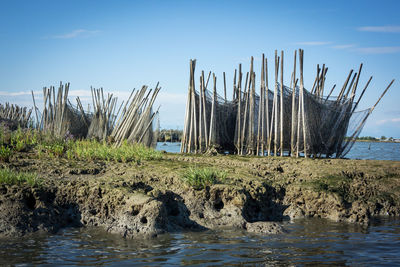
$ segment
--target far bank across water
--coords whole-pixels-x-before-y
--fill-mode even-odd
[[[383,160],[389,160],[400,161],[400,143],[390,142],[355,142],[351,150],[346,156],[346,158],[353,159]],[[171,143],[169,142],[158,142],[156,149],[161,151],[163,150],[170,153],[180,153],[180,142],[175,142]]]

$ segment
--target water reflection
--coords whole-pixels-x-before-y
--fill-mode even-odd
[[[186,232],[162,235],[154,239],[148,239],[126,240],[117,235],[108,234],[96,228],[73,228],[65,229],[56,235],[36,234],[17,239],[3,239],[0,243],[0,264],[28,264],[39,265],[43,264],[60,265],[119,265],[123,264],[136,265],[203,265],[228,264],[259,264],[266,263],[272,265],[304,264],[367,265],[400,264],[400,256],[398,252],[400,248],[400,220],[383,218],[375,220],[368,228],[352,224],[336,223],[321,219],[312,219],[298,220],[293,223],[285,222],[284,225],[289,232],[285,234],[265,236],[234,230],[207,231],[201,232]]]

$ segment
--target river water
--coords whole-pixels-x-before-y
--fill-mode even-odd
[[[241,231],[233,230],[194,232],[187,232],[164,234],[152,239],[126,240],[119,236],[106,233],[96,228],[67,228],[55,235],[45,234],[35,234],[16,239],[0,240],[0,264],[25,265],[109,265],[113,266],[130,265],[199,265],[197,266],[246,264],[253,265],[265,264],[272,265],[302,265],[314,264],[355,265],[370,266],[383,265],[392,266],[400,264],[400,219],[379,218],[373,221],[369,227],[364,227],[357,225],[333,222],[321,219],[306,219],[283,223],[288,232],[284,234],[274,235],[263,235],[251,234]]]
[[[353,159],[360,159],[383,160],[393,160],[400,161],[400,143],[382,142],[355,142],[351,150],[346,156],[346,158]],[[171,153],[180,153],[180,143],[158,142],[156,149],[159,150],[164,150]]]

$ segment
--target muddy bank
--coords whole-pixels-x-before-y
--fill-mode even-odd
[[[351,223],[368,224],[371,217],[377,215],[400,216],[400,162],[351,160],[320,160],[281,158],[271,158],[224,156],[195,156],[165,155],[161,160],[136,163],[87,162],[57,158],[49,158],[35,159],[35,154],[25,153],[18,153],[7,163],[0,163],[0,167],[23,171],[36,172],[44,180],[40,187],[8,185],[0,185],[0,235],[20,235],[37,231],[57,232],[61,227],[74,226],[99,226],[110,232],[129,238],[139,236],[155,236],[162,233],[188,230],[195,231],[228,227],[238,228],[263,234],[284,232],[279,221],[307,217],[318,217]],[[195,190],[181,181],[182,174],[188,167],[206,167],[204,166],[225,170],[228,175],[223,183],[209,186],[202,190]]]

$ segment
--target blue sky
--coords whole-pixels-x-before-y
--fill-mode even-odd
[[[329,88],[336,83],[340,88],[350,69],[357,70],[360,63],[365,63],[359,85],[364,86],[370,75],[374,77],[359,108],[371,107],[392,79],[397,80],[370,117],[361,135],[400,137],[400,74],[400,36],[399,1],[176,1],[12,1],[0,0],[0,103],[7,101],[23,105],[31,105],[30,90],[34,90],[38,99],[43,86],[57,85],[60,81],[71,82],[71,101],[77,94],[85,101],[89,100],[90,86],[100,87],[119,96],[120,100],[128,97],[130,90],[146,84],[153,88],[159,80],[162,88],[157,104],[161,106],[161,127],[182,128],[189,75],[189,59],[197,58],[197,75],[202,70],[215,72],[219,79],[218,88],[222,94],[222,71],[227,72],[227,78],[230,85],[234,69],[240,62],[247,71],[250,56],[254,56],[258,71],[262,52],[272,61],[275,49],[285,51],[285,80],[288,85],[292,67],[294,50],[300,48],[305,49],[305,86],[311,87],[315,76],[316,64],[325,63],[329,68],[326,84]],[[269,74],[271,81],[274,75],[271,70]]]

